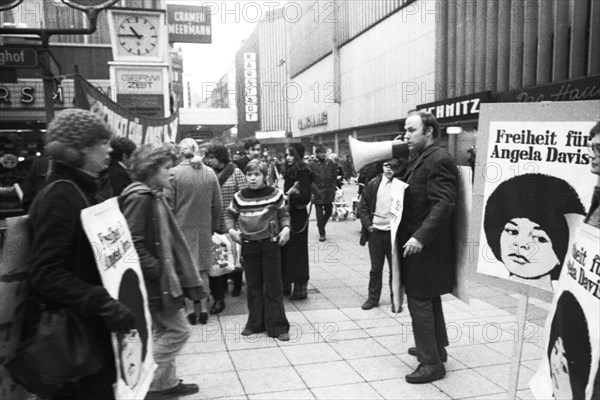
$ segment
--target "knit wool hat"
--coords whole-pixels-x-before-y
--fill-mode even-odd
[[[82,155],[81,150],[87,147],[93,146],[103,140],[108,140],[112,137],[113,133],[108,124],[101,118],[97,115],[89,111],[76,108],[62,110],[49,124],[47,132],[47,143],[45,147],[46,153],[55,160],[60,160],[71,164],[78,165],[82,163]]]
[[[289,146],[295,149],[301,159],[304,158],[305,152],[305,147],[300,143],[290,143]]]
[[[70,147],[80,150],[86,147],[91,146],[102,140],[107,140],[111,138],[112,134],[111,128],[97,115],[87,110],[73,108],[60,111],[49,125],[47,133],[49,142],[56,141],[60,142]]]

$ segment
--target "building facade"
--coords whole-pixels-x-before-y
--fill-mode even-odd
[[[113,56],[107,11],[103,10],[98,15],[96,31],[92,34],[52,35],[49,40],[49,50],[46,55],[38,35],[2,34],[1,52],[5,55],[15,48],[37,54],[38,60],[45,56],[50,57],[50,67],[46,74],[52,76],[52,101],[45,99],[43,77],[44,73],[37,63],[27,66],[7,67],[5,56],[0,65],[0,218],[21,213],[20,204],[14,184],[22,185],[30,166],[37,157],[43,156],[44,136],[47,122],[47,116],[74,105],[74,74],[78,73],[110,97],[115,98],[114,88],[111,82],[109,65],[113,60]],[[18,7],[0,13],[0,25],[5,28],[72,29],[88,27],[85,14],[60,2],[37,0],[24,0]],[[170,72],[172,107],[178,102],[182,92],[181,81],[181,53],[174,52],[171,56],[174,67]],[[158,0],[121,0],[112,7],[141,10],[165,10],[166,2]]]

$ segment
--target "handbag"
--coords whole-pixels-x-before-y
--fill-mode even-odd
[[[8,361],[5,366],[9,371],[16,382],[32,393],[42,396],[51,396],[70,383],[97,372],[103,367],[104,361],[102,351],[98,345],[94,329],[77,311],[67,308],[49,310],[35,299],[31,299],[25,305],[28,317],[37,312],[40,320],[34,328],[35,332],[27,336],[21,343],[17,349],[15,357]]]
[[[19,340],[13,355],[4,366],[11,374],[14,381],[29,391],[42,396],[51,396],[70,383],[76,381],[85,376],[98,372],[104,365],[103,355],[98,343],[94,328],[77,310],[67,308],[55,309],[48,309],[37,297],[30,295],[30,286],[28,280],[24,277],[20,290],[24,297],[21,303],[14,310],[14,320],[18,326]],[[29,272],[25,254],[30,252],[31,232],[27,217],[22,217],[18,222],[21,226],[21,242],[17,249],[23,255],[14,260],[13,271],[28,276]],[[38,195],[32,207],[44,198],[46,193],[58,182],[69,182],[83,199],[87,207],[89,202],[76,184],[67,180],[58,180],[47,185]],[[15,298],[16,302],[22,298]]]

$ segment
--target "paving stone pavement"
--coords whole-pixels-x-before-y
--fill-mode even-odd
[[[388,288],[384,287],[379,307],[366,311],[360,308],[366,299],[370,265],[368,249],[358,245],[360,221],[348,220],[327,223],[327,242],[319,242],[315,219],[313,214],[309,226],[310,275],[308,299],[300,301],[285,300],[286,313],[291,325],[290,342],[281,342],[263,335],[241,336],[247,317],[245,287],[239,297],[226,296],[226,310],[218,316],[211,316],[207,325],[192,326],[192,337],[177,359],[178,373],[184,381],[200,385],[200,393],[180,399],[468,399],[506,399],[512,353],[517,331],[516,317],[517,297],[496,288],[484,287],[476,283],[469,282],[470,303],[466,304],[450,295],[442,296],[450,343],[446,379],[427,384],[413,385],[406,383],[404,376],[416,368],[417,360],[406,353],[414,344],[410,319],[406,307],[401,314],[391,314]],[[518,399],[533,399],[528,384],[543,354],[543,328],[549,304],[539,300],[531,299],[528,309],[525,337],[517,394]],[[344,190],[347,201],[356,195],[356,185],[345,185]]]

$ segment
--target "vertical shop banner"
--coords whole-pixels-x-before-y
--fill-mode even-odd
[[[471,275],[477,282],[530,296],[534,296],[550,301],[554,292],[577,225],[581,222],[590,203],[597,177],[590,172],[591,158],[587,146],[590,130],[600,117],[600,102],[596,101],[513,104],[482,104],[477,142],[477,159],[474,182],[472,215],[468,242],[474,245],[469,248],[468,262]]]
[[[114,386],[116,399],[144,399],[151,384],[156,367],[152,354],[152,332],[151,317],[148,305],[147,294],[139,261],[126,220],[119,208],[117,198],[112,198],[102,203],[82,210],[81,216],[83,227],[95,253],[96,262],[104,286],[110,295],[127,306],[134,313],[136,329],[125,335],[112,334],[117,374],[117,381]]]
[[[530,382],[531,391],[537,399],[597,399],[600,395],[600,379],[599,370],[600,352],[600,230],[584,223],[578,229],[565,261],[554,300],[546,323],[545,332],[544,351],[540,367]]]
[[[246,121],[250,121],[254,122],[258,121],[258,95],[257,72],[257,60],[255,52],[245,52],[243,55],[243,65],[244,87],[245,111]]]

